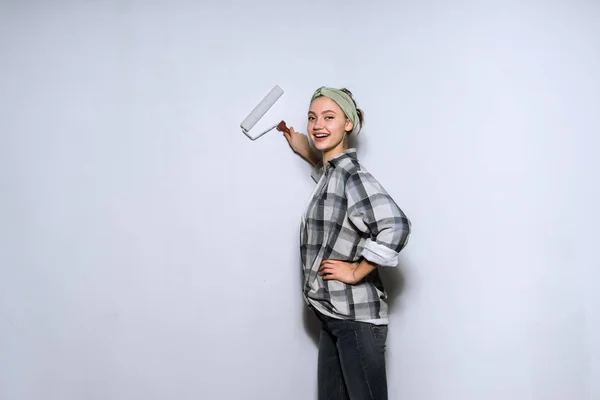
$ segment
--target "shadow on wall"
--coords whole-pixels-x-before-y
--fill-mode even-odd
[[[379,267],[380,275],[385,289],[388,295],[389,315],[393,314],[397,307],[399,298],[405,290],[405,276],[403,272],[403,263],[401,260],[400,264],[395,267]],[[310,311],[306,305],[303,308],[303,319],[305,331],[313,341],[318,348],[321,323],[311,310]]]

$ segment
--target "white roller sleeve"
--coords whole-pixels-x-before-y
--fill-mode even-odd
[[[241,127],[244,131],[248,132],[264,115],[273,105],[281,96],[284,92],[277,84],[275,86],[241,123]]]

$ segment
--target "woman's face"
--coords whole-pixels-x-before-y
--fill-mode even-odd
[[[308,114],[308,121],[307,130],[312,141],[315,147],[319,150],[326,153],[336,149],[343,149],[346,132],[353,130],[353,124],[348,120],[343,112],[336,102],[325,96],[321,96],[312,101]]]

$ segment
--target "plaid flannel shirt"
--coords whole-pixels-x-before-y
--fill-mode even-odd
[[[388,324],[387,296],[377,268],[357,284],[351,285],[335,280],[324,280],[318,274],[321,262],[328,259],[356,262],[365,259],[379,266],[392,267],[398,264],[398,254],[407,243],[411,227],[410,221],[390,196],[371,174],[358,162],[355,149],[351,148],[330,160],[327,166],[316,166],[311,177],[318,183],[303,213],[300,232],[301,256],[303,267],[303,293],[305,301],[319,312],[334,318],[355,320],[380,324]]]

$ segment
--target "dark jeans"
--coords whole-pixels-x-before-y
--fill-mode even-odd
[[[362,322],[334,319],[315,312],[322,323],[319,346],[318,367],[318,400],[387,400],[387,385],[385,353],[388,325],[380,326]]]

